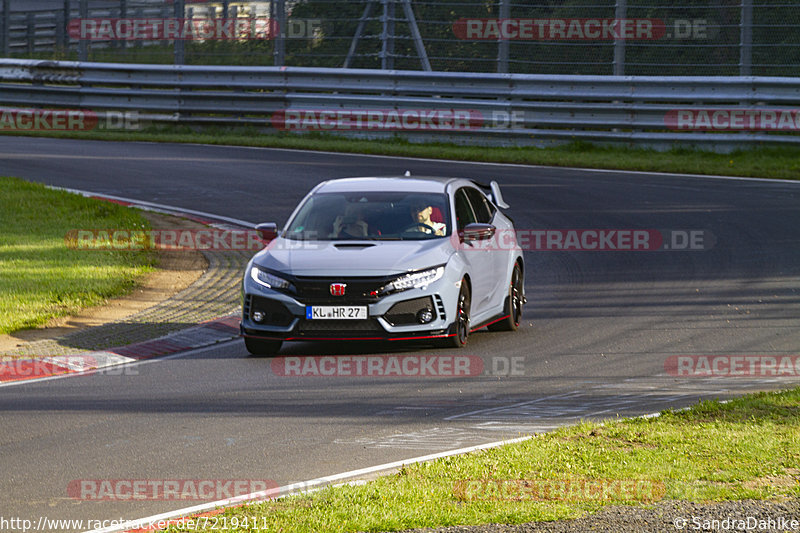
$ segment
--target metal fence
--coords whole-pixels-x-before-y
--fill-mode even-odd
[[[230,67],[114,64],[0,59],[0,129],[70,129],[62,116],[58,124],[49,110],[57,108],[102,115],[106,111],[137,112],[137,119],[154,123],[245,125],[261,130],[316,131],[370,136],[395,135],[427,139],[443,137],[481,144],[492,142],[526,144],[572,140],[607,141],[670,147],[673,143],[742,148],[760,143],[800,143],[800,112],[800,78],[756,77],[670,77],[570,76],[293,67]]]
[[[5,57],[148,63],[286,66],[547,74],[613,75],[796,76],[800,67],[800,4],[795,0],[535,0],[279,0],[264,1],[228,0],[36,0],[37,10],[31,7],[32,2],[4,0],[0,20],[0,44]],[[206,25],[232,20],[246,23],[233,33],[192,34],[173,40],[168,34],[131,36],[118,24],[120,20],[181,20],[184,28],[193,26],[187,20]],[[89,18],[97,24],[92,32],[79,24]]]

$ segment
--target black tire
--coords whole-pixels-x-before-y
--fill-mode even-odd
[[[458,299],[454,329],[455,334],[444,339],[441,343],[443,347],[456,348],[462,348],[466,346],[470,330],[470,326],[469,317],[471,301],[471,292],[466,279],[462,280]]]
[[[523,299],[523,283],[522,270],[518,262],[516,263],[513,270],[509,287],[509,292],[506,301],[506,307],[505,314],[509,316],[502,320],[489,325],[488,328],[491,331],[517,331],[522,317]]]
[[[250,355],[254,357],[272,357],[277,355],[282,345],[282,340],[265,339],[261,339],[246,337],[244,339],[246,348]]]

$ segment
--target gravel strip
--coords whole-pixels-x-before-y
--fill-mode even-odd
[[[402,533],[519,533],[536,532],[559,533],[565,532],[648,533],[675,533],[679,531],[730,532],[785,532],[800,532],[800,498],[784,501],[770,501],[748,500],[703,504],[689,501],[662,501],[649,507],[615,506],[606,507],[596,514],[577,519],[548,522],[535,522],[517,525],[494,524],[475,526],[457,526],[441,528],[430,528],[407,530]]]

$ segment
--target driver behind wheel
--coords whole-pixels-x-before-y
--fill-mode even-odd
[[[413,223],[418,224],[411,230],[427,233],[434,233],[441,236],[445,235],[446,225],[441,222],[435,222],[430,219],[433,212],[433,208],[430,204],[424,203],[413,203],[410,210]]]

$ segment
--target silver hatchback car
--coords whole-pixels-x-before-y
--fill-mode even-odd
[[[277,355],[283,341],[328,340],[428,340],[443,346],[464,347],[470,332],[487,326],[492,330],[517,330],[525,301],[523,252],[517,242],[513,222],[499,210],[507,207],[496,182],[484,186],[468,179],[420,177],[407,176],[333,179],[319,184],[300,203],[281,232],[274,223],[259,224],[256,228],[269,245],[253,257],[243,274],[241,331],[249,353],[258,356]]]

